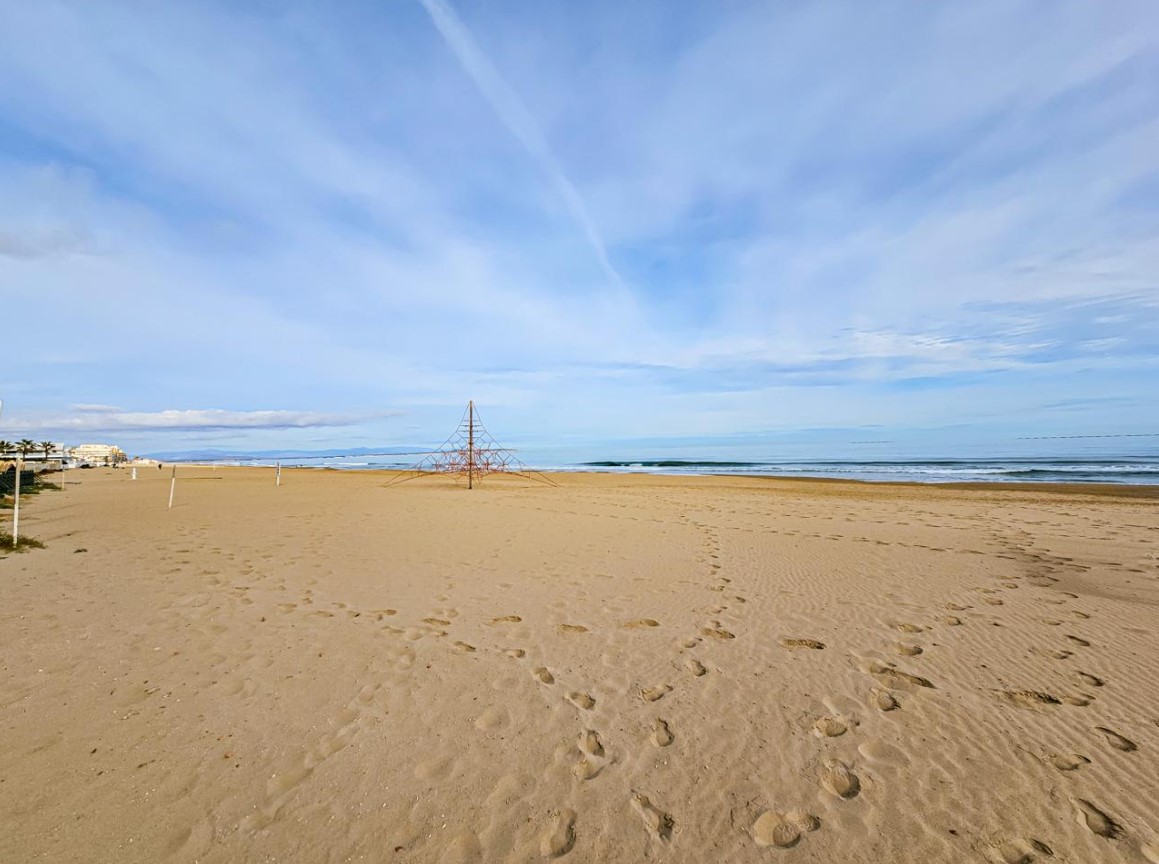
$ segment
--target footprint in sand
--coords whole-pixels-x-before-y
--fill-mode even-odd
[[[446,619],[434,617],[427,617],[420,620],[424,623],[434,626],[450,626],[452,622]]]
[[[590,631],[586,626],[573,624],[560,624],[558,628],[562,633],[585,633]]]
[[[492,619],[490,623],[493,625],[504,623],[518,623],[522,621],[521,615],[511,615],[501,616]]]
[[[1053,857],[1053,850],[1043,842],[1034,839],[1027,841],[1012,841],[1004,843],[994,848],[995,860],[1001,864],[1031,864],[1038,859],[1036,853],[1049,857]]]
[[[591,710],[595,704],[595,699],[588,694],[576,691],[577,692],[570,692],[566,695],[566,699],[575,706],[583,710]]]
[[[849,727],[849,723],[844,718],[834,717],[823,717],[815,722],[813,726],[814,734],[820,737],[837,737],[845,734]]]
[[[791,649],[803,649],[822,650],[826,647],[824,643],[818,640],[809,638],[783,638],[779,640],[779,644],[783,647]]]
[[[999,699],[1017,707],[1030,708],[1041,706],[1061,704],[1061,700],[1050,694],[1039,691],[1025,690],[999,691]]]
[[[789,848],[797,845],[803,833],[817,830],[820,826],[819,820],[801,809],[795,809],[784,813],[773,811],[765,811],[755,822],[752,829],[753,838],[757,845],[765,847],[772,846],[783,848]]]
[[[1065,638],[1074,644],[1083,647],[1090,647],[1091,643],[1087,640],[1073,635],[1067,634]]]
[[[735,638],[735,634],[722,627],[719,621],[713,621],[711,627],[705,627],[700,630],[701,635],[722,640],[730,640]]]
[[[597,761],[584,757],[572,767],[573,773],[578,779],[586,781],[594,778],[601,772],[603,765]]]
[[[898,701],[892,694],[885,690],[875,689],[871,695],[871,703],[878,709],[882,711],[891,711],[900,707]]]
[[[661,810],[654,805],[647,796],[634,792],[631,803],[632,808],[642,820],[652,836],[661,841],[666,841],[670,839],[674,824],[671,815]]]
[[[1076,674],[1078,678],[1086,684],[1093,687],[1103,687],[1105,682],[1101,678],[1086,672],[1079,671]]]
[[[508,725],[509,718],[505,710],[499,707],[490,707],[483,712],[477,719],[475,723],[476,730],[484,731],[493,731]]]
[[[1089,759],[1079,754],[1054,754],[1049,758],[1054,767],[1061,771],[1073,771],[1085,765],[1091,763]]]
[[[537,667],[533,672],[533,677],[542,684],[549,685],[554,684],[555,680],[551,672],[545,667]]]
[[[860,782],[858,777],[847,763],[834,759],[825,761],[824,769],[821,780],[821,785],[832,794],[839,798],[846,799],[854,797],[860,792]]]
[[[708,670],[700,661],[694,658],[688,658],[685,662],[685,667],[695,676],[699,677],[705,675]]]
[[[504,653],[508,656],[517,659],[523,658],[526,654],[525,649],[515,648],[505,649]]]
[[[658,747],[665,747],[670,745],[673,741],[674,737],[666,721],[658,718],[653,723],[650,739],[653,744]]]
[[[899,623],[894,625],[895,629],[905,633],[909,633],[914,634],[923,632],[926,628],[909,623]]]
[[[473,653],[477,650],[474,646],[462,641],[456,641],[454,644],[457,653]]]
[[[916,686],[931,689],[936,689],[928,679],[899,670],[890,664],[874,660],[869,662],[863,667],[864,671],[875,676],[880,683],[891,689],[908,689]]]
[[[913,656],[920,655],[923,651],[922,647],[916,644],[899,642],[895,644],[895,650],[899,655],[906,656]]]
[[[660,626],[659,622],[654,619],[644,618],[625,623],[623,626],[629,629],[635,629],[654,628]]]
[[[574,810],[564,809],[556,814],[551,826],[541,839],[540,848],[541,854],[545,857],[553,858],[562,856],[573,848],[575,841],[575,826],[576,814]]]
[[[673,689],[670,685],[664,684],[641,690],[641,696],[645,701],[654,702],[662,698]]]
[[[1129,739],[1108,728],[1099,726],[1095,728],[1104,735],[1108,743],[1113,747],[1124,752],[1129,752],[1137,750],[1137,745]]]
[[[1121,834],[1121,828],[1112,817],[1087,800],[1079,798],[1074,801],[1077,809],[1080,824],[1084,824],[1089,830],[1098,835],[1112,840]]]
[[[604,747],[598,733],[594,730],[585,730],[579,737],[577,746],[582,755],[579,761],[572,767],[573,774],[580,780],[590,780],[599,774],[607,761]]]
[[[580,750],[589,756],[598,757],[603,757],[605,751],[597,731],[593,730],[585,730],[579,737],[578,745]]]
[[[956,616],[945,616],[942,618],[942,622],[950,626],[959,626],[963,624],[962,619]]]

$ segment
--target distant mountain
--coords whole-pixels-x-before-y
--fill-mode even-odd
[[[144,454],[147,458],[172,462],[197,461],[222,461],[315,459],[377,455],[416,455],[430,452],[429,448],[397,446],[375,448],[371,447],[326,449],[322,450],[270,450],[236,451],[213,449],[157,452]]]

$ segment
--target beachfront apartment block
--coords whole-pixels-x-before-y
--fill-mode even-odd
[[[75,462],[101,465],[107,463],[118,464],[128,460],[125,452],[115,445],[103,444],[82,444],[68,450],[67,455]]]

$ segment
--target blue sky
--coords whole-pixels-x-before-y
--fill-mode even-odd
[[[116,441],[132,452],[189,448],[354,447],[439,443],[474,397],[495,437],[517,445],[606,446],[619,455],[634,442],[783,441],[825,429],[824,440],[1009,441],[1025,435],[1159,433],[1159,6],[1152,1],[715,3],[398,0],[391,2],[0,2],[0,306],[4,311],[0,436]]]

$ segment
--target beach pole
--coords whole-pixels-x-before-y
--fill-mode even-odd
[[[18,547],[19,525],[20,499],[20,489],[21,475],[23,464],[22,456],[18,455],[16,461],[16,466],[14,496],[14,509],[12,539],[12,547],[14,550]]]
[[[131,480],[136,481],[137,479],[137,469],[134,465],[131,470]]]
[[[171,509],[173,505],[176,477],[176,465],[172,466],[171,484],[169,498],[168,509]]]
[[[281,468],[280,461],[276,463],[276,486],[280,487],[281,473]]]

